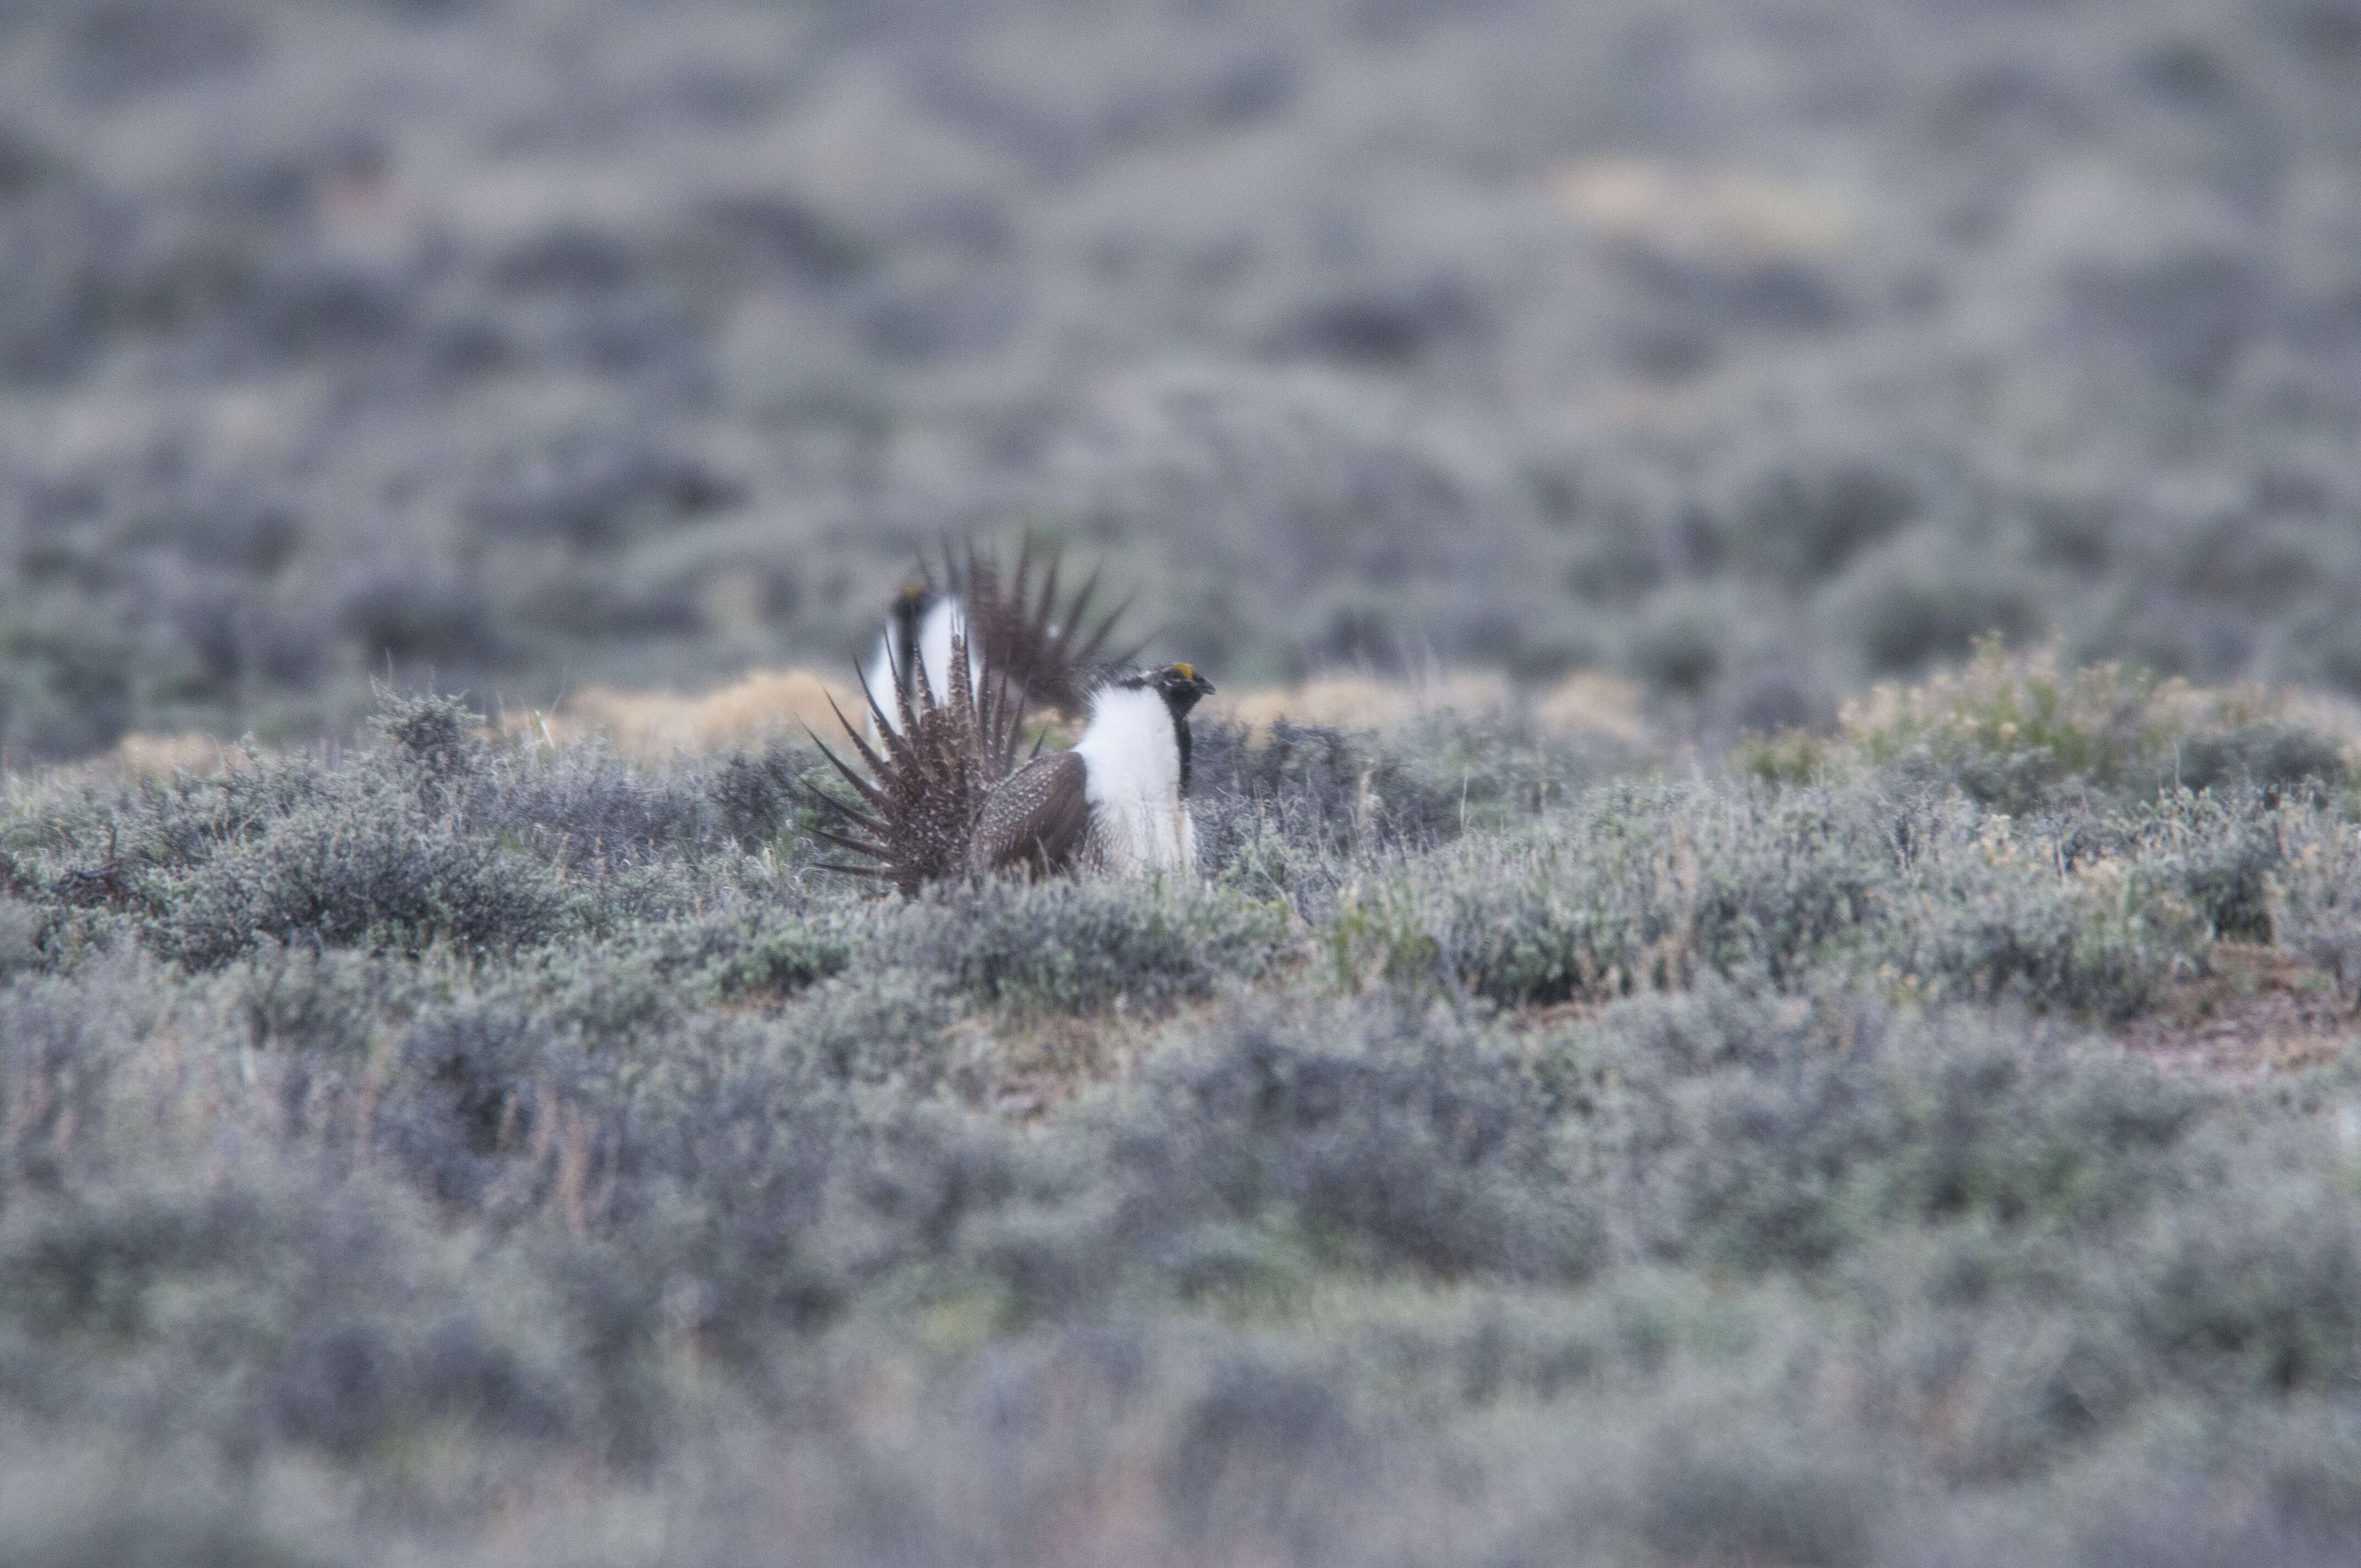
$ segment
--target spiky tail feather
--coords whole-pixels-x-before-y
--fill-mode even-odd
[[[879,733],[876,746],[831,702],[831,707],[867,777],[812,733],[812,740],[855,795],[852,801],[816,789],[809,795],[829,826],[814,829],[818,837],[861,859],[859,863],[829,862],[829,869],[888,880],[906,894],[929,882],[967,874],[970,839],[990,792],[1013,768],[1025,699],[984,661],[983,681],[972,680],[967,637],[954,633],[947,693],[938,698],[920,660],[906,680],[894,671],[899,729],[890,725],[864,674],[861,679],[864,696]]]

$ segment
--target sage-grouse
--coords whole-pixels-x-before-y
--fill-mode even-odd
[[[823,754],[857,795],[856,803],[823,794],[818,800],[831,821],[820,837],[860,858],[858,863],[832,863],[835,869],[884,878],[906,892],[950,877],[1009,872],[1027,876],[1195,869],[1195,834],[1186,797],[1190,770],[1189,711],[1213,687],[1188,663],[1105,674],[1092,683],[1083,700],[1089,721],[1072,750],[1032,756],[1020,769],[1014,764],[1025,699],[988,660],[971,665],[966,635],[951,633],[941,696],[921,660],[906,686],[895,685],[891,713],[864,678],[874,744],[840,710],[837,717],[867,771],[866,776],[821,743]]]

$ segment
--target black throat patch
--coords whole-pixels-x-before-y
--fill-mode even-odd
[[[1180,791],[1185,796],[1191,781],[1191,733],[1186,716],[1196,701],[1195,694],[1178,694],[1166,689],[1160,692],[1172,721],[1179,761]]]

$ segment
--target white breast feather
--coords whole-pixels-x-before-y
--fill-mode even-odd
[[[939,702],[946,696],[953,635],[964,631],[963,608],[958,598],[948,596],[934,602],[920,620],[914,641],[929,689]],[[887,726],[896,730],[901,728],[897,703],[893,629],[891,624],[882,635],[863,672],[868,685],[885,718]],[[971,686],[981,693],[981,668],[971,650]],[[878,735],[876,716],[872,714],[867,724],[873,740]]]
[[[1127,872],[1195,869],[1193,823],[1180,794],[1180,761],[1172,718],[1161,696],[1152,690],[1104,689],[1094,697],[1089,724],[1075,749],[1085,762],[1085,795],[1091,809],[1097,845],[1112,871]]]

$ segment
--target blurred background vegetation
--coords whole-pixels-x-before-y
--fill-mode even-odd
[[[538,707],[587,682],[687,686],[789,660],[842,668],[917,550],[948,532],[1036,528],[1109,559],[1173,654],[1257,685],[1331,665],[1485,664],[1532,682],[1592,665],[1641,679],[1665,712],[1727,729],[1828,721],[1844,690],[1960,656],[1986,630],[2201,678],[2286,677],[2361,691],[2361,16],[2347,0],[1894,5],[1345,0],[1270,4],[710,4],[24,0],[0,11],[0,730],[18,759],[102,751],[127,729],[289,738],[350,731],[373,675]]]

